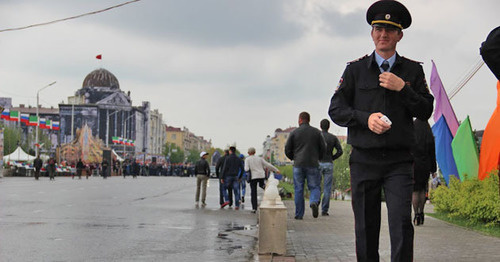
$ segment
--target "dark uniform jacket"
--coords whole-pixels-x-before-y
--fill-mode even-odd
[[[209,176],[210,174],[210,168],[208,162],[204,159],[202,158],[196,163],[195,168],[195,174],[200,175],[205,175]]]
[[[320,162],[326,162],[330,163],[337,159],[338,158],[343,154],[343,151],[339,141],[337,137],[336,136],[325,131],[321,131],[321,133],[326,144],[326,150],[322,157],[320,158]],[[336,153],[334,155],[333,152],[334,148],[336,149]]]
[[[405,87],[399,92],[389,90],[380,86],[379,81],[380,70],[376,62],[374,53],[364,57],[347,65],[338,87],[331,100],[329,114],[333,122],[340,126],[348,127],[348,143],[354,147],[351,156],[351,161],[359,160],[363,161],[367,160],[377,162],[377,159],[365,159],[378,155],[383,156],[396,162],[401,161],[413,161],[410,151],[415,142],[413,127],[413,116],[425,121],[431,116],[433,109],[433,97],[429,92],[422,67],[419,63],[400,56],[396,53],[396,61],[390,71],[405,81]],[[392,122],[391,128],[386,132],[380,135],[373,132],[368,128],[368,119],[371,113],[380,112],[388,117]],[[367,153],[363,156],[357,154],[361,152]],[[388,153],[393,156],[386,157]]]
[[[325,143],[319,130],[311,126],[307,123],[303,123],[296,129],[291,132],[286,143],[285,148],[285,154],[289,159],[294,160],[294,167],[319,167],[319,158],[324,155],[325,151]]]

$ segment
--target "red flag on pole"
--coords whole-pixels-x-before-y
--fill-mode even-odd
[[[102,60],[102,54],[100,54],[96,56],[96,59]]]

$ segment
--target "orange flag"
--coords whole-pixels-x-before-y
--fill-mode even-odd
[[[484,131],[481,145],[479,167],[478,178],[482,180],[487,177],[490,172],[494,170],[498,170],[500,159],[500,80],[497,83],[497,106],[494,111]]]

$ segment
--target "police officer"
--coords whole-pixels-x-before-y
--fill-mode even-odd
[[[412,261],[413,253],[413,237],[414,233],[411,218],[411,212],[413,160],[410,150],[415,140],[413,132],[413,117],[426,121],[431,116],[433,108],[433,98],[429,93],[422,67],[419,63],[400,56],[396,51],[396,46],[403,36],[403,30],[411,25],[411,15],[404,5],[396,1],[384,0],[373,3],[367,11],[367,22],[372,26],[371,35],[376,50],[369,56],[365,56],[348,64],[332,98],[329,110],[330,117],[337,125],[348,127],[348,143],[352,145],[350,160],[352,203],[355,218],[356,252],[358,261],[378,261],[381,202],[381,190],[384,190],[388,214],[391,243],[391,261]]]

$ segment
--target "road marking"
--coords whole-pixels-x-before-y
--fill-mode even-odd
[[[44,211],[45,210],[34,210],[33,213],[40,213]]]

